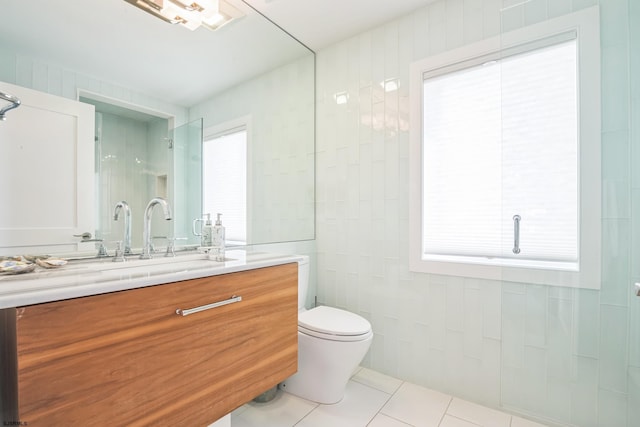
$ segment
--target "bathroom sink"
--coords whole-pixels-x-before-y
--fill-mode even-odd
[[[154,276],[167,274],[182,273],[205,269],[223,268],[226,262],[220,262],[206,259],[172,260],[165,259],[160,262],[149,262],[152,260],[144,260],[113,263],[97,269],[104,275],[123,278],[128,277]]]

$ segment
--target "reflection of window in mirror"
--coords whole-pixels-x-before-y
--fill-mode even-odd
[[[247,241],[247,146],[248,132],[246,126],[230,128],[211,134],[205,133],[203,145],[203,213],[211,213],[211,217],[214,221],[217,213],[222,213],[222,221],[225,228],[227,245],[244,245]]]

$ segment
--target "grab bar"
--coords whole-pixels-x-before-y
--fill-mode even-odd
[[[11,102],[11,105],[5,106],[4,108],[0,109],[0,120],[6,120],[5,113],[11,110],[20,106],[21,102],[18,98],[12,95],[2,92],[0,92],[0,99],[10,102]]]
[[[183,316],[185,316],[199,312],[230,304],[242,301],[242,297],[234,295],[229,299],[201,306],[189,309],[177,309],[176,314]]]
[[[513,216],[514,226],[514,242],[513,253],[515,254],[519,254],[520,252],[519,242],[520,240],[520,222],[521,218],[518,214]]]

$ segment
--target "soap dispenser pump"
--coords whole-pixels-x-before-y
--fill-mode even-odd
[[[217,218],[212,230],[212,246],[216,261],[224,261],[225,257],[225,228],[222,224],[221,218],[222,214],[218,212]]]

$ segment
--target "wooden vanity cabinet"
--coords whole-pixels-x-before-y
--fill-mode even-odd
[[[19,420],[31,426],[67,425],[72,426],[206,426],[295,373],[297,369],[297,263],[283,265],[118,292],[17,308],[16,330],[18,371]],[[183,316],[175,312],[226,300],[234,296],[241,296],[241,301]]]

